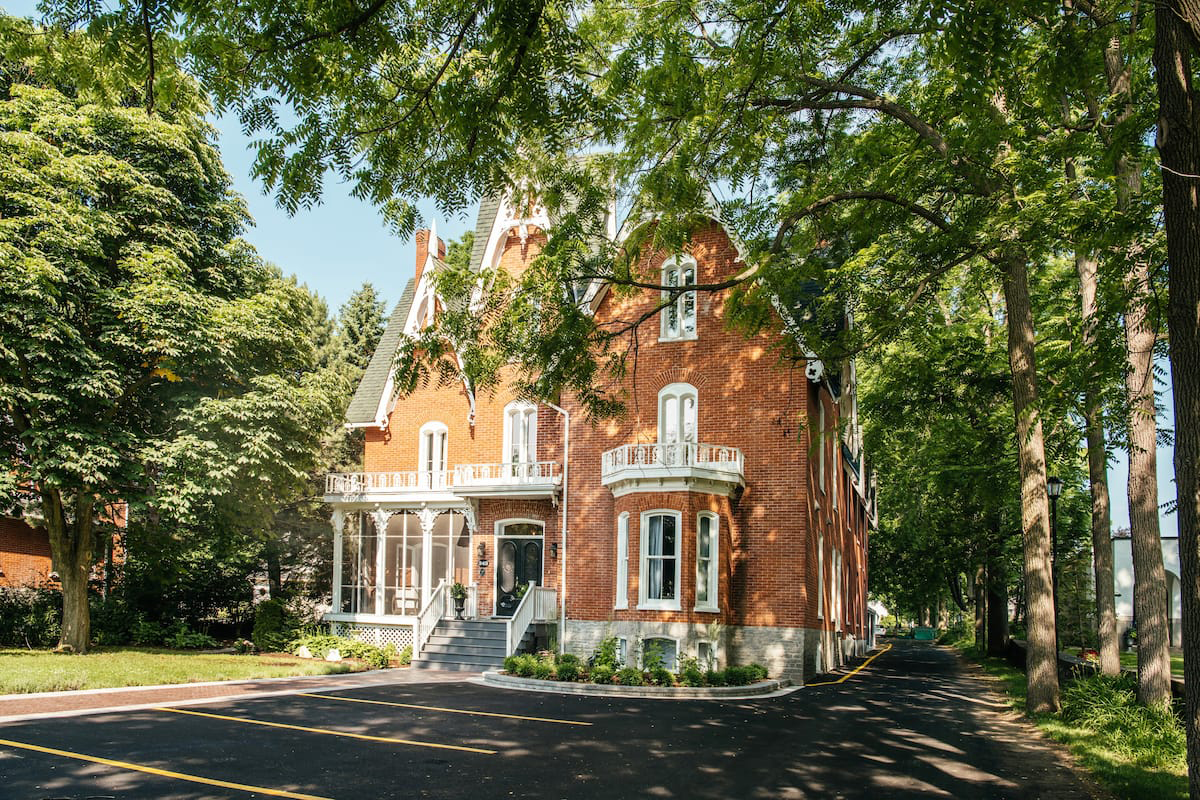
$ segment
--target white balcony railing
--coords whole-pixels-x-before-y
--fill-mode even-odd
[[[411,492],[446,491],[453,485],[453,473],[449,471],[403,471],[397,472],[341,473],[326,475],[326,495],[344,495],[385,494]]]
[[[707,444],[687,443],[654,443],[625,445],[606,452],[602,455],[601,473],[603,478],[625,469],[640,467],[665,468],[682,468],[699,467],[744,474],[744,456],[739,448]]]
[[[540,461],[536,462],[468,464],[456,466],[454,472],[454,486],[461,488],[479,486],[526,485],[558,485],[561,481],[559,463],[555,461]]]

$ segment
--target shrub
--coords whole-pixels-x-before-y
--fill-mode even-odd
[[[724,671],[707,670],[704,675],[703,681],[705,685],[715,687],[726,686],[726,677]]]
[[[571,653],[564,653],[557,656],[557,664],[560,668],[564,665],[573,665],[578,667],[580,663],[580,659],[575,655]]]
[[[234,641],[233,648],[236,654],[254,654],[257,650],[253,642],[247,639],[239,639]]]
[[[259,603],[255,610],[255,620],[251,638],[260,650],[266,652],[277,652],[285,649],[294,636],[296,626],[290,618],[282,601],[274,598]]]
[[[626,667],[619,670],[616,674],[617,682],[622,685],[629,686],[642,686],[644,682],[642,672],[634,667]]]
[[[611,684],[614,675],[614,671],[611,667],[604,665],[597,665],[592,668],[590,674],[591,682],[597,684]]]
[[[180,621],[172,628],[165,632],[162,642],[165,646],[178,649],[203,649],[216,647],[218,642],[209,635],[189,629],[186,623]]]
[[[343,658],[350,658],[361,661],[373,669],[388,668],[391,655],[388,651],[358,640],[324,634],[299,637],[290,644],[290,651],[296,654],[301,647],[307,647],[314,657],[325,658],[331,650],[336,649]]]
[[[160,623],[139,619],[134,625],[130,635],[131,642],[135,645],[148,646],[161,644],[167,636],[167,631]]]
[[[538,659],[533,670],[533,677],[540,680],[554,680],[555,676],[555,669],[554,664],[550,661]]]
[[[699,687],[704,685],[704,675],[698,667],[693,666],[689,666],[680,670],[678,677],[680,685],[690,687]]]
[[[399,651],[397,658],[400,665],[407,666],[411,664],[413,652],[413,646],[409,644]]]
[[[55,645],[61,633],[62,597],[60,592],[47,589],[2,589],[0,593],[0,644],[34,647]]]
[[[751,671],[752,677],[752,682],[756,682],[766,680],[768,673],[767,669],[761,665],[756,663],[752,663],[746,667]]]
[[[536,656],[526,654],[509,657],[511,658],[506,660],[506,670],[515,675],[522,677],[533,677],[536,669],[541,662]],[[509,660],[513,661],[511,667],[509,665]]]
[[[653,673],[657,670],[663,667],[663,659],[662,646],[656,641],[642,645],[642,665],[644,670],[649,673]]]
[[[1093,730],[1105,736],[1106,745],[1142,767],[1153,769],[1184,769],[1186,765],[1186,740],[1183,725],[1175,713],[1158,711],[1138,704],[1136,697],[1136,675],[1124,674],[1114,677],[1097,674],[1078,678],[1066,686],[1062,694],[1062,715],[1065,720]]]
[[[610,668],[615,671],[621,666],[618,656],[618,639],[614,636],[608,636],[601,640],[593,654],[590,663],[594,666],[601,666]]]
[[[557,668],[557,678],[559,681],[572,682],[579,680],[580,674],[580,667],[578,663],[565,662],[567,663],[560,663]]]
[[[724,674],[725,684],[729,686],[744,686],[754,682],[754,673],[749,667],[743,666],[730,666],[725,669]]]
[[[658,667],[649,671],[649,678],[648,682],[650,685],[663,686],[673,686],[675,682],[675,676],[668,670],[662,667]]]

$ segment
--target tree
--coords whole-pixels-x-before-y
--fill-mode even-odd
[[[1192,60],[1200,44],[1200,7],[1192,0],[1166,0],[1155,7],[1155,40],[1153,58],[1159,105],[1157,145],[1162,165],[1163,206],[1168,256],[1170,354],[1175,410],[1175,469],[1178,503],[1182,601],[1186,610],[1200,609],[1200,363],[1200,198],[1195,189],[1196,176],[1200,174],[1200,103]],[[1185,669],[1185,705],[1190,795],[1193,800],[1200,800],[1200,658],[1200,614],[1184,613]]]
[[[97,46],[84,35],[42,36],[18,21],[3,17],[0,22],[0,148],[6,163],[0,186],[0,371],[0,439],[14,469],[10,481],[37,490],[64,596],[62,646],[82,653],[89,648],[88,575],[97,555],[96,522],[103,508],[125,501],[137,510],[193,519],[202,507],[225,500],[261,508],[263,498],[296,478],[312,423],[327,414],[322,386],[297,384],[291,376],[311,356],[306,338],[295,334],[304,317],[306,295],[261,262],[237,236],[247,217],[211,142],[212,132],[198,112],[204,101],[183,78],[173,106],[161,103],[148,115],[137,84],[123,86],[124,104],[113,105],[94,86],[78,87],[63,62],[99,60]]]

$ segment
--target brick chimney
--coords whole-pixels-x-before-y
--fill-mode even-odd
[[[436,259],[445,260],[447,250],[446,245],[432,230],[418,230],[415,234],[416,253],[415,282],[419,284],[430,249],[430,239],[432,235],[436,242]]]
[[[420,230],[415,233],[416,254],[415,273],[415,283],[419,284],[426,261],[428,257],[430,230]]]

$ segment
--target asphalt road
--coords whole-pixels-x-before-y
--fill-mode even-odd
[[[903,641],[840,685],[808,686],[787,696],[749,701],[678,701],[613,699],[508,691],[467,682],[395,685],[162,709],[0,724],[0,798],[193,798],[204,797],[431,798],[824,798],[1084,798],[1089,790],[1064,763],[1063,753],[1045,744],[1031,727],[1004,712],[985,681],[966,673],[951,651]]]

